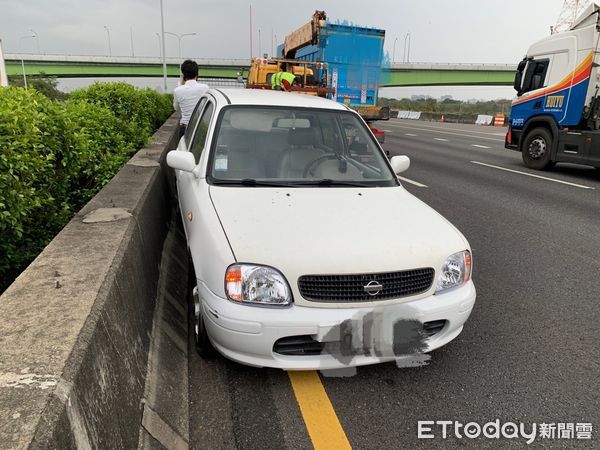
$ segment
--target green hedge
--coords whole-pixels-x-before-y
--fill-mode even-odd
[[[0,237],[0,293],[4,290],[84,204],[104,185],[109,181],[138,148],[142,147],[153,133],[172,113],[170,96],[159,94],[149,89],[139,90],[125,83],[96,83],[88,88],[72,93],[66,102],[52,101],[34,89],[28,91],[16,87],[0,88]]]

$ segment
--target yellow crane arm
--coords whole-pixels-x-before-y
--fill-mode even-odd
[[[319,42],[320,29],[325,25],[326,19],[326,12],[317,10],[313,15],[311,21],[305,24],[285,37],[284,44],[284,52],[283,57],[287,59],[294,59],[296,51],[309,45],[316,44]]]

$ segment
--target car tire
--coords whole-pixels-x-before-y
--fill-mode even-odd
[[[197,319],[195,329],[196,330],[195,335],[196,348],[199,355],[204,359],[213,359],[216,357],[217,353],[211,342],[205,327],[204,320],[201,313]]]
[[[554,162],[551,159],[551,152],[553,141],[552,133],[546,128],[539,127],[533,129],[527,134],[522,146],[522,158],[525,165],[530,168],[537,170],[546,170],[554,166]]]
[[[190,293],[193,325],[194,341],[197,352],[203,359],[213,359],[217,353],[211,342],[207,332],[202,314],[200,300],[198,296],[196,278],[192,260],[189,257],[188,274],[188,292]]]

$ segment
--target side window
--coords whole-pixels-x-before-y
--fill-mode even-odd
[[[193,137],[192,145],[190,150],[193,154],[197,163],[199,162],[201,154],[204,148],[206,139],[208,132],[210,121],[212,117],[214,109],[213,103],[209,102],[203,112],[201,116],[196,130]]]
[[[549,64],[549,59],[542,59],[540,60],[532,60],[528,63],[522,90],[523,93],[538,89],[544,86],[545,81],[548,70]]]
[[[323,145],[327,146],[331,151],[339,152],[341,147],[340,144],[340,139],[337,124],[333,115],[329,114],[320,118],[320,129],[321,129]]]
[[[361,161],[364,163],[373,163],[376,159],[374,154],[376,148],[366,133],[364,129],[358,127],[358,121],[347,118],[342,119],[342,124],[344,135],[346,141],[350,156],[354,159]]]
[[[186,145],[189,147],[192,135],[200,116],[203,107],[206,102],[206,97],[202,97],[198,102],[191,117],[188,125],[184,134],[185,138]]]

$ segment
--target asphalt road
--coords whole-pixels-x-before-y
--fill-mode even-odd
[[[474,257],[474,279],[478,293],[476,306],[461,335],[450,344],[432,353],[429,366],[399,370],[394,363],[359,368],[355,376],[342,378],[321,376],[321,381],[350,444],[355,448],[427,448],[438,447],[501,448],[526,446],[524,438],[506,439],[457,439],[451,430],[447,439],[441,439],[441,428],[433,428],[436,439],[417,439],[417,421],[450,421],[486,423],[492,421],[524,423],[528,433],[533,423],[593,423],[593,440],[537,438],[532,447],[583,448],[599,447],[600,417],[600,216],[600,172],[586,166],[560,165],[549,172],[536,172],[525,168],[518,153],[503,149],[504,129],[414,121],[391,120],[378,126],[386,131],[386,148],[392,155],[405,154],[411,158],[411,167],[404,175],[406,188],[454,223],[470,241]],[[191,448],[312,448],[311,441],[287,374],[283,371],[247,368],[220,358],[209,362],[201,360],[190,347],[189,379]]]

